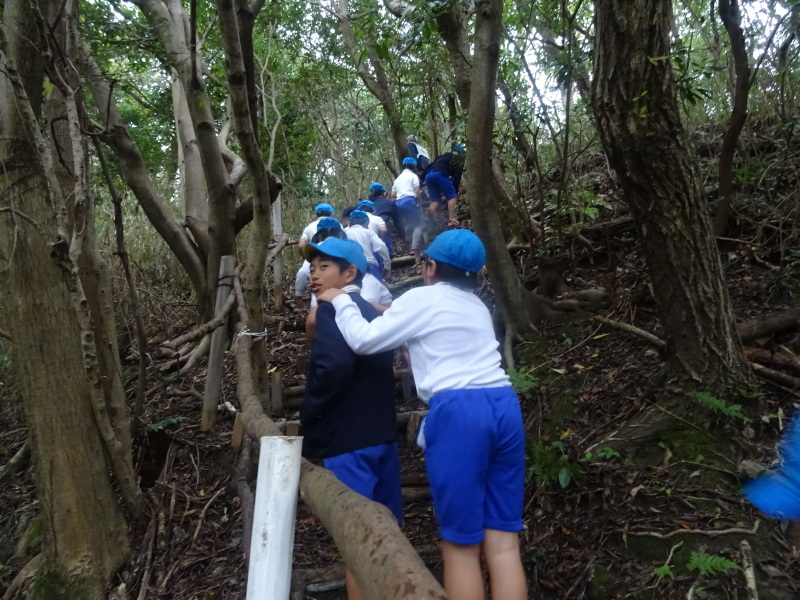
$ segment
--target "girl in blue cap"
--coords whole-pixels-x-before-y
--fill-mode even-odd
[[[518,531],[523,529],[522,515],[524,478],[524,430],[519,402],[502,367],[489,310],[473,292],[477,284],[477,274],[485,263],[485,249],[477,236],[466,230],[451,230],[440,234],[423,254],[426,286],[406,292],[381,316],[368,323],[351,299],[339,290],[326,290],[317,300],[331,302],[336,311],[336,323],[349,347],[358,355],[371,355],[407,344],[418,396],[431,407],[419,440],[426,452],[426,464],[442,542],[445,589],[450,600],[483,600],[482,556],[489,567],[492,599],[523,600],[527,597],[525,577],[519,550]]]

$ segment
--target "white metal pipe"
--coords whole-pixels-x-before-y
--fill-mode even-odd
[[[247,600],[288,600],[290,592],[295,520],[301,460],[302,437],[285,437],[271,436],[261,438],[248,576]]]

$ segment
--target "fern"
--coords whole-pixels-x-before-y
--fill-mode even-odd
[[[661,579],[665,577],[669,577],[673,579],[676,578],[669,564],[665,564],[660,567],[656,567],[653,571],[655,575],[656,575]]]
[[[742,404],[729,404],[723,400],[705,392],[691,392],[689,396],[703,406],[716,413],[746,422],[750,422],[752,420],[741,412]]]
[[[513,389],[519,394],[525,393],[535,387],[539,381],[537,377],[528,372],[515,369],[508,369],[507,374]]]
[[[702,575],[709,576],[714,576],[730,568],[736,569],[742,572],[742,568],[736,563],[724,557],[711,554],[692,552],[687,567],[689,571],[698,570]]]

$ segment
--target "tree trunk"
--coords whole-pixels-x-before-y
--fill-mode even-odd
[[[674,391],[702,390],[724,398],[738,393],[749,381],[749,368],[735,329],[731,306],[699,176],[680,118],[669,57],[672,17],[670,0],[595,0],[596,51],[593,84],[594,108],[603,145],[624,191],[639,231],[667,344],[668,387]]]
[[[18,37],[11,37],[0,73],[3,106],[16,108],[2,112],[4,137],[0,140],[0,201],[4,213],[0,214],[0,251],[8,266],[10,327],[26,417],[33,445],[42,520],[44,566],[36,583],[44,598],[58,592],[70,597],[103,598],[106,584],[128,556],[127,526],[110,477],[111,468],[95,418],[92,402],[94,385],[87,376],[84,352],[93,333],[80,326],[70,288],[77,270],[56,258],[67,242],[63,236],[67,225],[56,211],[61,203],[54,173],[45,171],[50,151],[40,133],[34,111],[27,97],[42,98],[42,76],[26,78],[24,88],[13,61],[30,54]],[[30,3],[7,0],[4,9],[4,31],[19,31],[22,23],[37,22]]]
[[[749,63],[744,33],[741,26],[741,16],[737,0],[719,0],[718,7],[720,18],[729,36],[734,63],[735,79],[733,105],[731,116],[721,146],[718,169],[719,202],[713,221],[713,227],[715,235],[722,235],[727,229],[731,210],[733,174],[732,165],[737,143],[747,117],[748,97],[751,84]]]
[[[476,6],[476,28],[470,94],[471,102],[467,126],[468,148],[466,163],[467,193],[474,227],[486,246],[488,267],[496,302],[505,321],[509,336],[527,334],[534,330],[534,323],[539,315],[540,305],[524,287],[506,245],[502,226],[496,207],[503,194],[503,175],[491,160],[496,102],[496,81],[499,58],[499,42],[502,25],[502,0],[481,0]]]
[[[406,134],[402,124],[402,118],[392,95],[392,90],[384,67],[374,48],[374,44],[368,42],[363,44],[366,48],[365,53],[372,68],[371,74],[357,47],[351,24],[351,16],[348,0],[338,0],[337,17],[345,46],[357,73],[367,88],[380,103],[387,118],[397,157],[398,163],[402,162],[403,157],[408,155]]]

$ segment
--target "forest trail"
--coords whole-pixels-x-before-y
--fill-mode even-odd
[[[793,598],[800,589],[800,561],[789,551],[794,533],[759,515],[740,497],[741,465],[766,464],[773,451],[768,437],[778,418],[751,424],[761,451],[730,443],[726,458],[700,455],[703,438],[694,449],[655,444],[634,460],[606,447],[587,453],[593,443],[650,402],[661,366],[659,352],[644,340],[590,320],[543,328],[540,341],[521,346],[514,383],[520,394],[530,439],[522,547],[531,592],[538,598],[620,598],[630,596],[680,597],[700,577],[688,569],[692,552],[720,555],[741,564],[743,539],[758,548],[759,586],[765,598]],[[145,577],[149,583],[145,598],[242,598],[246,582],[236,455],[230,447],[235,415],[224,410],[214,431],[199,432],[199,416],[206,369],[198,367],[185,377],[159,372],[163,362],[150,369],[146,421],[152,424],[136,443],[137,466],[148,503],[149,523],[136,526],[137,556],[123,575],[129,589],[139,589]],[[294,598],[343,599],[341,556],[317,519],[301,504],[297,515],[294,560]],[[608,315],[631,315],[630,296],[641,292],[643,264],[637,252],[628,250],[636,235],[622,229],[602,256],[577,256],[568,266],[566,281],[575,288],[599,287],[626,291]],[[401,529],[434,573],[440,572],[437,536],[421,452],[401,434],[405,521]],[[283,388],[294,394],[303,384],[307,353],[302,313],[287,308],[268,338],[270,365],[282,374]],[[740,319],[763,315],[766,308],[782,308],[766,283],[773,274],[732,243],[728,275]],[[14,531],[23,530],[33,516],[31,475],[19,473],[0,492],[1,506],[15,514]],[[748,593],[744,576],[731,569],[703,578],[703,587],[715,598]],[[19,414],[4,414],[4,445],[13,453],[24,436]],[[635,326],[659,334],[656,314],[645,300],[635,306]],[[227,356],[220,402],[236,403],[234,361]],[[767,402],[773,415],[790,410],[793,396],[772,385]],[[402,376],[395,386],[400,417],[424,408],[419,401],[404,397]],[[418,275],[412,259],[404,259],[392,285],[401,290]],[[789,347],[796,343],[798,333],[792,330],[773,341]],[[664,564],[670,564],[675,579],[655,574]]]

